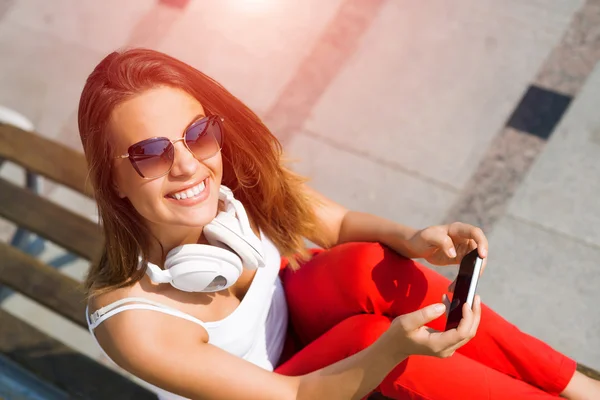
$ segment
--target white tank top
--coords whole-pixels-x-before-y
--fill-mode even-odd
[[[107,319],[123,311],[140,309],[153,310],[191,321],[204,327],[209,334],[209,343],[270,371],[277,365],[282,352],[287,332],[288,312],[284,293],[279,274],[281,256],[274,244],[261,232],[262,240],[265,252],[265,267],[258,269],[246,294],[237,308],[224,319],[212,322],[205,322],[174,308],[148,299],[137,297],[124,298],[99,309],[90,315],[86,306],[86,316],[90,332],[95,339],[94,329]],[[149,384],[155,391],[161,400],[184,400],[184,398]],[[96,340],[96,342],[106,357],[109,358]]]

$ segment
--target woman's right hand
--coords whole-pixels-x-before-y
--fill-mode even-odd
[[[436,331],[425,326],[429,322],[433,321],[442,315],[446,308],[444,304],[436,304],[425,307],[414,312],[396,317],[387,332],[388,343],[392,343],[396,353],[407,356],[414,355],[424,355],[444,358],[452,356],[456,350],[465,344],[475,336],[481,317],[481,301],[479,296],[475,296],[472,311],[466,302],[463,306],[463,318],[456,329],[443,332]]]

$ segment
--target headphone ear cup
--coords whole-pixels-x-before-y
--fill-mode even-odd
[[[243,270],[242,260],[235,254],[220,247],[197,244],[190,244],[177,247],[168,253],[165,265],[171,276],[171,285],[180,290],[188,292],[212,292],[225,289],[237,281]]]
[[[248,217],[242,204],[233,197],[233,192],[222,184],[219,190],[219,198],[225,202],[225,211],[220,211],[214,219],[203,228],[203,233],[210,245],[196,244],[188,244],[177,247],[168,252],[163,270],[155,265],[149,266],[146,271],[151,280],[156,283],[169,283],[177,289],[188,292],[212,292],[222,290],[234,284],[242,273],[244,267],[254,269],[265,266],[262,242],[251,229]]]

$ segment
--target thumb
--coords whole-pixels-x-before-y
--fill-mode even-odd
[[[449,258],[453,259],[457,257],[457,254],[456,249],[452,240],[449,236],[446,236],[442,241],[440,245],[444,252]]]
[[[403,315],[398,317],[401,327],[407,332],[416,330],[420,328],[426,324],[441,316],[446,309],[445,305],[441,303],[437,303],[423,308],[408,314]]]

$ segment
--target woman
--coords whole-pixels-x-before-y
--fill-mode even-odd
[[[87,81],[79,105],[79,127],[106,239],[106,250],[100,262],[92,267],[87,278],[90,330],[108,357],[118,365],[156,387],[162,398],[259,399],[359,399],[376,390],[391,398],[447,399],[468,398],[542,399],[561,394],[576,400],[599,388],[575,370],[575,362],[515,328],[475,299],[472,311],[465,305],[459,327],[443,333],[445,306],[437,302],[448,289],[449,281],[410,259],[424,258],[436,265],[455,264],[474,247],[485,259],[488,241],[479,228],[459,223],[416,230],[371,215],[350,211],[310,189],[301,178],[283,166],[280,144],[253,112],[213,80],[180,61],[154,51],[137,49],[112,53],[99,63]],[[321,250],[305,250],[305,238],[321,246]]]

